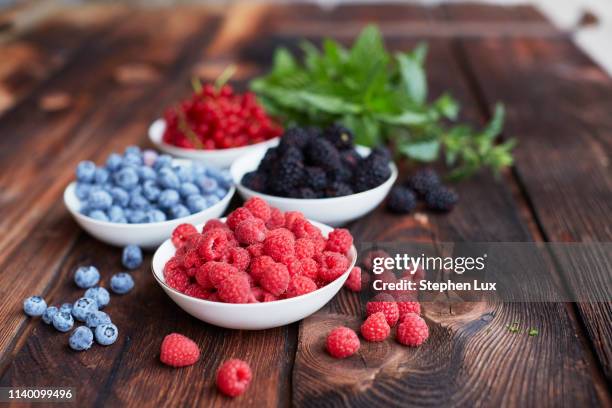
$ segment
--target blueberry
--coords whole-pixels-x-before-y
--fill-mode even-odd
[[[70,313],[72,312],[73,304],[71,303],[64,303],[60,306],[59,311],[60,312],[66,312]]]
[[[57,330],[61,332],[66,332],[70,330],[74,325],[74,321],[73,316],[69,313],[64,311],[60,311],[53,316],[52,321],[53,327]]]
[[[146,166],[142,166],[138,168],[138,173],[141,180],[156,180],[157,176],[157,173],[150,167]]]
[[[128,219],[129,223],[136,224],[145,223],[149,220],[148,219],[145,212],[142,210],[132,210],[128,211],[126,210],[125,212]]]
[[[94,328],[98,326],[103,324],[107,324],[111,323],[111,319],[107,313],[100,311],[96,311],[88,314],[86,318],[86,325],[90,328]]]
[[[179,178],[176,174],[170,167],[164,167],[159,170],[158,175],[158,183],[163,187],[169,189],[178,189],[181,183]]]
[[[89,195],[87,199],[87,205],[89,209],[96,210],[107,210],[113,204],[113,199],[110,193],[104,190],[91,190]]]
[[[202,196],[198,194],[188,196],[186,200],[186,204],[188,208],[191,213],[196,213],[201,211],[207,208],[208,204],[207,200]]]
[[[108,305],[110,301],[110,294],[105,288],[101,287],[93,287],[86,290],[84,294],[84,298],[90,298],[95,300],[97,305],[98,309],[101,309]]]
[[[141,156],[141,150],[138,146],[132,145],[131,145],[127,147],[126,148],[124,152],[125,155],[132,155],[130,154],[137,155]]]
[[[213,192],[214,196],[218,197],[220,199],[224,198],[227,195],[228,191],[224,189],[220,188],[219,188]]]
[[[223,170],[212,167],[207,167],[207,175],[217,181],[221,185],[227,188],[231,185],[232,181],[231,175],[227,170]]]
[[[93,219],[100,221],[104,221],[108,223],[109,219],[105,212],[101,210],[93,210],[88,213],[88,216]]]
[[[143,256],[141,248],[135,245],[129,245],[123,248],[122,257],[122,265],[126,268],[132,270],[138,268],[142,264],[143,260]]]
[[[150,208],[150,204],[148,200],[142,195],[139,193],[135,193],[137,194],[131,194],[130,197],[129,207],[132,209],[137,210],[145,210],[149,208]]]
[[[185,166],[176,166],[175,168],[174,166],[174,171],[177,176],[182,183],[191,182],[194,180],[192,171],[189,167]]]
[[[111,222],[120,223],[127,223],[127,219],[125,216],[124,211],[121,207],[117,205],[113,205],[108,211],[108,217]]]
[[[167,217],[165,213],[160,210],[156,209],[151,209],[146,212],[146,216],[149,222],[162,222],[167,220]]]
[[[107,169],[113,172],[119,169],[122,163],[122,156],[116,153],[112,153],[107,157],[106,164]]]
[[[155,170],[158,170],[164,167],[166,167],[171,166],[172,162],[172,157],[166,154],[163,154],[158,156],[153,166]]]
[[[200,163],[192,163],[191,166],[191,170],[195,180],[196,179],[201,178],[201,177],[206,175],[207,168],[203,165]]]
[[[116,274],[111,277],[110,286],[112,291],[118,294],[125,294],[132,290],[134,286],[134,282],[130,274],[123,272],[121,272]]]
[[[113,175],[113,179],[118,186],[127,190],[130,190],[137,186],[139,181],[139,177],[136,170],[131,167],[125,167],[118,171]]]
[[[109,190],[109,191],[113,199],[113,204],[117,205],[121,207],[125,207],[128,205],[130,196],[128,192],[122,188],[120,187],[114,187]]]
[[[144,163],[140,154],[129,153],[125,153],[123,158],[122,167],[131,167],[138,168]]]
[[[194,184],[190,182],[187,182],[182,184],[179,190],[179,194],[183,197],[185,198],[191,195],[196,194],[200,194],[200,191],[198,187]]]
[[[69,347],[76,351],[81,351],[89,349],[93,343],[93,333],[91,329],[87,327],[83,326],[79,326],[74,330],[70,336],[69,341]]]
[[[211,194],[220,187],[219,186],[218,182],[214,179],[209,177],[204,177],[199,180],[198,179],[198,184],[204,194]]]
[[[81,200],[85,200],[88,196],[92,187],[91,184],[79,182],[76,185],[75,192],[76,196]]]
[[[59,309],[58,308],[54,306],[49,306],[51,307],[47,307],[47,308],[43,314],[42,317],[43,322],[47,324],[51,324],[54,315],[58,313]]]
[[[76,172],[76,176],[78,181],[85,182],[89,183],[94,181],[94,177],[96,168],[95,164],[91,161],[81,161],[77,166]]]
[[[78,287],[83,288],[90,288],[94,286],[99,282],[100,278],[100,274],[98,270],[95,266],[80,266],[75,272],[74,276],[74,280]]]
[[[170,208],[179,203],[180,199],[179,193],[175,190],[169,189],[165,189],[167,190],[162,191],[158,199],[158,203],[160,207],[165,208]]]
[[[23,309],[26,315],[34,317],[35,316],[42,316],[46,309],[47,305],[44,299],[40,296],[33,296],[26,298],[23,302]]]
[[[216,204],[220,201],[219,197],[212,195],[213,196],[209,196],[206,198],[207,202],[207,206],[210,207]]]
[[[158,157],[158,153],[156,151],[148,149],[144,151],[142,155],[143,159],[144,165],[151,167],[154,165]]]
[[[113,344],[116,340],[118,336],[118,329],[114,324],[110,323],[111,324],[103,324],[98,326],[95,330],[95,338],[97,342],[101,345],[108,345]]]
[[[161,191],[157,186],[156,182],[152,180],[147,180],[143,183],[142,188],[142,193],[145,198],[150,201],[153,202],[157,201],[161,192]]]
[[[188,208],[181,204],[177,204],[170,208],[169,212],[172,219],[176,219],[186,217],[190,215],[191,214]]]
[[[80,321],[85,322],[88,314],[98,310],[97,301],[94,299],[86,297],[82,297],[75,302],[72,309],[72,316]]]
[[[105,168],[101,167],[97,167],[95,171],[94,178],[96,184],[104,185],[108,180],[109,178],[109,171]]]

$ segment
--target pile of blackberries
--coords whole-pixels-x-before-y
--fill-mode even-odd
[[[335,123],[324,130],[312,127],[306,128],[294,127],[286,130],[278,146],[268,150],[256,170],[245,174],[242,180],[243,185],[255,191],[276,196],[307,199],[345,196],[375,188],[388,180],[391,175],[390,163],[391,155],[386,148],[375,148],[366,158],[359,155],[355,149],[353,133],[342,126]]]
[[[438,175],[434,170],[428,168],[417,171],[404,185],[395,186],[390,193],[387,202],[387,206],[390,211],[397,213],[405,214],[411,212],[417,206],[417,198],[422,199],[428,209],[436,211],[445,212],[452,210],[459,198],[457,193],[452,189],[447,187],[442,184]]]

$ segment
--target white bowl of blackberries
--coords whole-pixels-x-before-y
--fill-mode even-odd
[[[286,130],[277,147],[259,149],[241,157],[233,163],[230,172],[240,194],[246,200],[256,195],[283,211],[301,211],[307,218],[335,226],[343,224],[360,217],[376,208],[386,197],[397,178],[398,172],[389,152],[386,148],[379,147],[372,149],[354,144],[353,133],[341,125],[335,124],[323,129],[312,127],[294,127]]]
[[[432,168],[425,168],[419,170],[410,177],[404,184],[395,186],[389,194],[387,201],[387,208],[392,212],[400,214],[407,214],[413,211],[417,206],[419,201],[423,202],[425,208],[437,212],[448,212],[452,210],[457,203],[459,198],[458,194],[451,188],[443,185],[437,173]]]

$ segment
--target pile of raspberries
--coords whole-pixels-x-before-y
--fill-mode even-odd
[[[173,231],[172,241],[177,249],[175,254],[164,266],[164,277],[167,284],[173,288],[192,297],[228,303],[246,303],[267,302],[304,295],[324,286],[338,278],[348,270],[350,263],[347,254],[353,243],[353,238],[347,229],[335,229],[326,237],[299,212],[282,213],[278,208],[270,207],[262,198],[254,197],[228,215],[226,223],[217,219],[209,220],[200,232],[192,224],[181,224]],[[351,271],[345,285],[351,290],[361,290],[361,269],[355,266]]]
[[[305,128],[293,127],[285,131],[278,146],[267,150],[257,169],[244,175],[241,183],[251,190],[276,196],[309,199],[345,196],[375,188],[385,182],[392,175],[389,165],[391,158],[390,152],[385,148],[377,147],[365,158],[358,154],[355,148],[351,131],[342,126],[335,124],[323,130],[313,127]]]

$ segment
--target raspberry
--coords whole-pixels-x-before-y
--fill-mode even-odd
[[[285,217],[283,213],[277,208],[273,207],[271,207],[271,213],[270,217],[266,223],[266,227],[270,230],[276,229],[284,226],[285,224]]]
[[[271,257],[265,255],[263,256],[257,257],[253,259],[249,267],[249,272],[254,280],[255,282],[259,282],[265,271],[275,263]]]
[[[300,274],[313,280],[317,279],[319,266],[315,260],[309,258],[305,258],[300,260],[302,273]]]
[[[194,277],[197,283],[201,286],[206,289],[212,289],[214,286],[209,279],[209,275],[210,271],[214,266],[215,262],[207,262],[196,269]]]
[[[299,219],[304,219],[304,214],[298,211],[289,211],[284,214],[284,227],[288,229],[288,230],[292,230],[294,225],[295,221]]]
[[[302,259],[311,258],[314,256],[315,248],[313,241],[309,239],[305,238],[298,238],[295,243],[295,255],[298,259]]]
[[[361,268],[357,267],[353,267],[344,285],[345,286],[350,290],[354,292],[358,292],[361,291],[362,286],[361,277]]]
[[[404,345],[413,347],[421,345],[429,336],[429,332],[427,324],[421,317],[414,313],[407,313],[399,325],[397,329],[396,337],[398,342]]]
[[[403,294],[396,297],[397,302],[396,302],[398,309],[399,313],[399,317],[400,323],[403,319],[407,313],[414,313],[420,315],[421,311],[421,307],[419,302],[413,301],[413,297],[407,294]]]
[[[190,339],[178,333],[171,333],[164,338],[161,345],[160,361],[165,364],[174,367],[182,367],[191,365],[198,361],[200,355],[200,351],[196,343]]]
[[[165,282],[171,287],[179,291],[180,292],[184,292],[187,287],[189,283],[189,278],[183,270],[179,267],[177,262],[171,260],[165,265],[163,273]]]
[[[209,261],[218,260],[222,257],[229,245],[226,232],[221,229],[213,229],[203,234],[203,239],[198,248],[198,252],[205,260]]]
[[[259,287],[255,287],[251,288],[252,293],[254,297],[257,302],[268,302],[277,300],[279,299],[275,296]]]
[[[226,222],[227,226],[232,230],[235,230],[239,223],[249,218],[253,218],[253,215],[247,208],[241,207],[238,208],[228,215]]]
[[[190,249],[185,252],[182,257],[182,265],[185,270],[192,268],[196,268],[200,266],[203,262],[203,261],[196,250]]]
[[[283,258],[281,263],[285,265],[286,266],[291,277],[298,276],[302,274],[302,266],[300,261],[297,257],[293,256],[288,256]]]
[[[328,335],[326,343],[327,349],[331,356],[337,358],[346,358],[356,353],[360,347],[360,342],[356,333],[348,327],[337,327],[331,331]]]
[[[293,234],[286,229],[279,228],[268,232],[268,233],[264,241],[264,253],[272,257],[275,261],[279,262],[284,256],[293,255],[294,253],[294,248],[295,240]]]
[[[184,294],[185,294],[189,296],[201,299],[208,299],[209,295],[209,292],[202,286],[196,283],[192,283],[185,289]]]
[[[341,229],[335,229],[329,233],[327,242],[326,246],[326,250],[343,254],[347,253],[351,247],[353,243],[353,237],[347,229],[339,228]]]
[[[247,249],[252,259],[263,255],[263,244],[261,243],[256,243],[258,244],[253,244],[248,246]]]
[[[375,296],[374,301],[366,303],[366,312],[368,316],[372,315],[379,312],[383,313],[389,326],[393,327],[399,319],[399,310],[397,305],[395,301],[392,296],[384,294]],[[391,299],[387,301],[387,295]]]
[[[307,277],[303,276],[294,276],[290,281],[287,289],[286,296],[288,298],[299,296],[315,291],[317,288],[317,286],[313,280]]]
[[[223,363],[218,370],[217,373],[216,383],[219,390],[228,396],[235,397],[244,393],[248,387],[252,378],[252,373],[248,364],[242,360],[236,359],[232,359]]]
[[[193,225],[189,224],[180,224],[173,230],[171,238],[172,242],[177,249],[184,243],[188,236],[199,233]]]
[[[237,274],[239,271],[234,267],[226,263],[220,262],[209,262],[200,270],[205,273],[207,277],[209,282],[217,289],[220,283],[228,277]],[[196,275],[196,281],[198,276]],[[203,284],[199,282],[199,280],[198,283]]]
[[[373,269],[374,263],[374,259],[377,258],[386,258],[390,256],[386,251],[380,249],[376,249],[376,250],[369,251],[364,258],[363,257],[362,263],[364,267],[367,271],[372,271]]]
[[[252,296],[249,282],[246,276],[242,274],[236,273],[226,277],[216,286],[218,291],[217,292],[220,300],[227,303],[248,303]]]
[[[226,230],[230,228],[222,221],[218,219],[209,219],[205,224],[202,230],[203,234],[213,229],[217,228]]]
[[[384,314],[381,312],[371,314],[361,326],[361,333],[364,338],[368,341],[373,342],[377,342],[385,340],[389,336],[390,332],[390,327],[388,324]]]
[[[314,247],[315,255],[320,254],[322,254],[325,249],[327,241],[323,238],[319,238],[313,239],[312,240]]]
[[[247,219],[240,222],[235,229],[235,236],[239,243],[247,245],[263,242],[266,237],[266,229],[264,221],[258,218],[253,217]]]
[[[262,288],[276,296],[280,295],[286,291],[290,280],[290,276],[286,266],[280,263],[272,263],[265,269],[259,281]]]
[[[271,215],[271,210],[269,205],[262,199],[258,197],[253,197],[244,203],[244,207],[248,209],[254,216],[266,222],[270,219]]]
[[[328,283],[333,281],[346,272],[349,265],[348,259],[343,255],[336,252],[331,252],[327,251],[322,254],[321,259],[318,275],[322,280]]]
[[[296,238],[317,238],[322,236],[320,230],[309,222],[309,221],[303,218],[297,218],[293,223],[291,230],[294,234]]]
[[[244,248],[239,247],[235,247],[229,249],[227,256],[227,263],[242,271],[246,270],[248,268],[251,258],[248,250]]]

